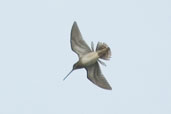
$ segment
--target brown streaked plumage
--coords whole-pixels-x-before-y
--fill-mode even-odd
[[[74,52],[78,55],[79,59],[79,61],[74,64],[73,67],[73,68],[69,73],[64,79],[65,80],[73,70],[79,69],[81,68],[85,68],[87,72],[87,77],[91,82],[100,87],[104,89],[106,89],[111,90],[112,88],[111,87],[103,75],[100,69],[99,62],[103,65],[107,65],[105,63],[99,60],[100,59],[109,60],[109,59],[111,56],[111,52],[109,47],[104,43],[98,42],[97,47],[96,45],[96,50],[94,50],[94,45],[92,41],[91,45],[92,51],[83,39],[80,31],[78,27],[76,22],[74,22],[74,23],[71,30],[71,47]]]

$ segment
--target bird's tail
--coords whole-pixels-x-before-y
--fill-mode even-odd
[[[97,51],[100,58],[105,60],[109,60],[111,56],[111,51],[107,44],[99,42],[98,43],[96,47],[96,51]]]

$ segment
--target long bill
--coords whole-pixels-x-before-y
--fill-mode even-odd
[[[63,81],[72,73],[73,69],[64,77]]]

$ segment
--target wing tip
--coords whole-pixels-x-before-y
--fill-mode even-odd
[[[78,32],[79,31],[80,32],[76,21],[74,21],[72,26],[71,33],[72,35],[73,32],[72,31]]]
[[[75,21],[74,20],[73,25],[77,25],[77,22]]]
[[[108,90],[112,90],[112,87],[110,85],[106,87],[104,87],[97,85],[98,86],[102,88],[103,89]]]
[[[108,90],[112,90],[112,88],[110,86],[109,88],[105,88]]]

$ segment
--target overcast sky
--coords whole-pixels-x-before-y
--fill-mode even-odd
[[[78,0],[2,0],[0,2],[0,113],[3,114],[171,114],[171,0],[86,0],[84,1]],[[78,60],[77,55],[71,50],[70,43],[70,33],[72,25],[76,20],[84,39],[90,46],[92,40],[96,46],[97,41],[105,42],[112,49],[112,57],[110,61],[105,61],[107,67],[101,66],[102,72],[112,87],[112,91],[105,90],[98,87],[93,84],[87,79],[87,75],[84,69],[74,71],[65,81],[62,80],[71,69],[73,64]]]

